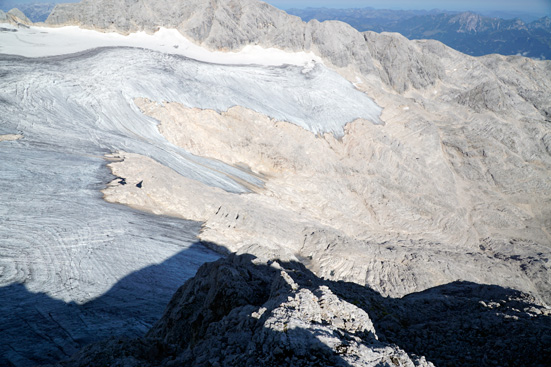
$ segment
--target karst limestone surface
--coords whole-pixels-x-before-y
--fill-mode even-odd
[[[550,303],[549,246],[551,242],[550,125],[551,91],[550,62],[494,55],[477,58],[466,56],[435,41],[410,41],[398,34],[366,32],[360,33],[340,22],[303,22],[259,1],[227,1],[157,2],[152,7],[141,1],[109,3],[86,1],[56,7],[47,23],[54,25],[73,25],[125,34],[137,31],[155,32],[160,27],[175,28],[202,47],[233,52],[251,44],[288,50],[313,52],[381,106],[383,126],[359,119],[348,124],[341,137],[313,130],[315,134],[238,106],[225,111],[194,110],[167,100],[134,100],[144,113],[160,121],[159,131],[172,143],[198,155],[213,158],[254,173],[264,181],[264,187],[234,200],[209,195],[202,210],[200,205],[177,209],[168,192],[164,197],[168,208],[165,212],[160,198],[154,204],[155,211],[205,221],[201,235],[205,240],[222,243],[232,250],[244,240],[277,246],[277,241],[301,254],[320,274],[367,284],[384,293],[397,296],[458,279],[513,286],[536,295],[543,302]],[[133,200],[141,201],[145,191],[118,199],[128,187],[112,187],[105,191],[107,199],[133,205]],[[244,206],[255,215],[240,212]]]
[[[371,115],[373,102],[334,71],[318,64],[317,71],[306,69],[304,65],[237,65],[204,62],[148,49],[121,47],[108,47],[46,57],[30,57],[0,54],[0,137],[0,202],[0,299],[0,322],[4,329],[0,336],[0,365],[32,366],[68,357],[87,342],[118,333],[133,335],[141,333],[158,317],[178,286],[193,274],[202,263],[217,259],[220,255],[204,247],[197,238],[202,223],[146,213],[106,202],[101,192],[114,177],[105,164],[118,158],[105,156],[121,150],[148,157],[192,182],[220,188],[224,193],[246,193],[263,186],[263,179],[252,172],[214,159],[198,156],[170,143],[160,134],[155,120],[141,112],[133,100],[138,96],[174,101],[189,106],[223,111],[237,103],[267,114],[283,117],[305,127],[342,131],[343,125],[362,110]],[[15,32],[0,33],[0,47],[9,42],[26,52],[49,35],[61,41],[64,32],[51,32],[45,27],[17,28]],[[117,179],[117,185],[139,187],[131,176]],[[322,92],[304,97],[315,87]],[[144,191],[152,183],[142,179]],[[324,101],[340,94],[333,104]],[[355,108],[347,109],[345,99]],[[348,110],[348,117],[338,111]],[[221,244],[211,248],[226,249]]]

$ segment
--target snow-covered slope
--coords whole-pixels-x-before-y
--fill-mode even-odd
[[[4,28],[0,49],[1,53],[19,55],[27,57],[40,57],[74,53],[101,47],[132,47],[143,48],[188,57],[198,61],[223,64],[253,64],[279,66],[287,64],[300,66],[322,61],[320,57],[311,52],[286,52],[280,49],[249,45],[237,52],[212,51],[195,44],[176,30],[161,27],[153,34],[140,31],[124,35],[117,33],[108,33],[85,29],[75,26],[56,27],[32,26],[28,28],[22,28],[5,22],[2,27]]]
[[[200,56],[217,64],[186,58],[186,43],[181,39],[170,38],[170,54],[156,52],[167,39],[144,36],[135,39],[118,36],[111,39],[98,32],[38,28],[32,27],[2,34],[0,51],[11,52],[0,56],[0,117],[1,154],[0,231],[2,239],[0,265],[3,298],[2,315],[6,328],[2,334],[2,356],[16,365],[26,365],[50,353],[58,357],[72,353],[82,341],[69,341],[64,337],[43,339],[51,330],[36,331],[43,323],[31,306],[36,293],[61,301],[47,306],[35,305],[50,322],[63,324],[68,337],[81,340],[108,335],[121,325],[113,321],[124,308],[146,317],[145,325],[157,316],[175,288],[203,262],[218,256],[195,244],[198,224],[144,214],[103,201],[100,191],[111,179],[104,155],[122,150],[148,156],[186,177],[231,192],[249,192],[248,187],[262,187],[263,181],[251,173],[215,160],[195,156],[168,142],[158,131],[156,121],[144,115],[134,103],[135,98],[144,97],[159,101],[175,101],[190,107],[208,108],[223,111],[234,105],[243,105],[279,119],[284,119],[317,133],[330,131],[340,135],[344,124],[360,116],[377,121],[380,110],[366,95],[358,91],[347,81],[320,63],[300,64],[309,61],[304,55],[270,51],[261,59],[259,51],[229,55],[217,55],[198,48],[189,52],[189,56]],[[141,278],[137,285],[129,286],[127,297],[108,300],[110,317],[94,309],[85,317],[80,307],[103,295],[120,280],[143,268],[166,261],[175,256],[182,271],[160,288]],[[146,309],[132,301],[144,292],[154,292],[156,301]],[[34,311],[17,312],[18,302],[23,302]],[[92,326],[96,317],[107,318],[100,326]],[[30,292],[29,300],[23,301],[20,292]],[[78,320],[83,317],[91,324],[84,326]],[[112,47],[142,45],[147,48]],[[11,322],[16,312],[20,322]],[[113,46],[106,48],[83,49],[97,46]],[[33,55],[30,59],[12,54]],[[250,65],[230,65],[246,61]],[[190,257],[176,256],[183,251]],[[75,307],[66,307],[67,302],[75,303]]]

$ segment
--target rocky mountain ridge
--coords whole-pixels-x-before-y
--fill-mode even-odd
[[[320,21],[331,20],[339,20],[347,23],[360,31],[391,32],[397,32],[410,39],[433,39],[438,40],[459,51],[474,56],[480,56],[495,53],[506,55],[521,55],[539,59],[551,59],[551,46],[548,41],[551,30],[547,16],[528,22],[517,18],[513,19],[504,19],[496,17],[483,16],[479,14],[470,12],[435,12],[418,14],[413,12],[387,11],[368,9],[324,9],[308,8],[306,9],[290,9],[290,13],[299,16],[306,21],[316,19]]]
[[[278,165],[277,171],[268,170],[245,156],[233,158],[235,141],[221,142],[210,133],[209,139],[192,139],[199,131],[177,138],[178,127],[165,137],[197,154],[215,158],[234,165],[242,161],[254,172],[267,177],[267,191],[251,198],[273,197],[289,214],[312,212],[313,236],[299,234],[285,226],[264,228],[246,213],[257,209],[246,207],[222,209],[215,201],[174,209],[171,202],[165,211],[163,199],[151,203],[142,196],[155,197],[147,187],[128,195],[130,188],[113,186],[106,194],[109,200],[147,209],[152,204],[156,212],[192,218],[198,210],[204,221],[203,240],[225,244],[233,251],[243,244],[245,232],[251,241],[263,241],[270,246],[279,246],[269,238],[286,238],[286,245],[312,260],[311,266],[324,274],[369,285],[385,294],[400,295],[457,279],[484,279],[504,285],[514,279],[517,288],[536,294],[549,302],[549,265],[546,261],[550,240],[549,219],[551,191],[548,180],[551,164],[549,122],[551,111],[551,64],[518,57],[489,56],[476,59],[459,53],[435,41],[410,41],[396,34],[360,33],[341,22],[304,22],[264,3],[253,1],[202,1],[169,3],[159,0],[153,8],[144,3],[119,0],[115,3],[87,2],[57,6],[47,22],[51,24],[73,24],[106,31],[130,32],[141,30],[152,32],[160,26],[174,27],[204,47],[227,50],[237,50],[248,44],[314,52],[383,107],[384,129],[359,122],[350,124],[342,141],[313,139],[306,150],[322,149],[323,153],[312,154],[307,157],[333,156],[337,174],[328,172],[327,162],[310,158],[299,170],[306,169],[304,178],[299,181],[294,161],[305,159],[295,151],[266,151],[266,145],[247,145],[249,150],[259,149],[262,154],[274,155]],[[438,277],[424,275],[422,263],[441,264],[464,257],[480,256],[482,266],[477,271],[460,266],[454,272],[444,265]],[[185,111],[154,103],[152,110],[142,110],[167,126],[170,120],[177,125],[187,119]],[[482,269],[497,261],[506,273],[517,274],[489,280]],[[245,129],[252,120],[208,119],[210,124],[232,125],[231,129]],[[366,254],[369,259],[374,248],[383,261],[355,262],[344,253]],[[408,253],[425,254],[427,250],[439,253],[435,258],[416,255],[411,266],[400,259]],[[412,284],[404,288],[402,277],[395,274],[411,274]],[[523,259],[520,264],[498,260],[512,257]],[[312,170],[319,173],[319,180],[310,180]],[[383,273],[389,274],[390,283],[380,280]],[[341,169],[343,162],[350,162],[350,171]],[[233,152],[228,156],[219,156],[222,151]],[[384,255],[387,242],[392,250]],[[205,117],[197,119],[199,129]],[[369,145],[363,144],[367,136],[371,140]],[[126,177],[135,174],[131,170],[125,172]],[[328,237],[336,245],[327,246]],[[318,204],[303,200],[310,197]],[[327,226],[319,228],[316,220]],[[304,237],[316,239],[304,242]]]
[[[161,319],[142,339],[113,339],[89,346],[61,365],[66,367],[87,366],[175,366],[179,365],[210,366],[435,366],[505,365],[512,362],[516,366],[544,366],[551,354],[549,311],[533,304],[527,295],[497,287],[457,283],[399,299],[384,298],[372,290],[349,283],[324,281],[316,277],[291,256],[264,249],[250,249],[246,252],[263,253],[261,259],[242,252],[203,266],[198,273],[177,291]]]
[[[58,4],[45,23],[52,25],[73,25],[105,31],[115,31],[125,34],[138,31],[155,32],[160,26],[177,29],[186,36],[205,47],[219,50],[236,51],[250,44],[279,48],[290,51],[313,51],[337,68],[352,68],[360,71],[366,77],[374,73],[401,93],[409,88],[409,83],[402,87],[386,80],[389,76],[380,67],[392,70],[393,78],[407,79],[411,78],[412,87],[416,89],[429,87],[442,79],[443,65],[431,57],[422,57],[435,52],[421,45],[426,42],[416,44],[400,41],[400,48],[405,46],[408,50],[403,53],[408,59],[400,60],[404,67],[413,70],[407,75],[388,64],[390,55],[379,55],[366,47],[373,43],[368,37],[379,38],[371,32],[359,33],[342,22],[320,22],[313,20],[307,23],[265,3],[253,0],[242,1],[238,0],[208,2],[200,0],[170,3],[164,0],[157,0],[154,5],[145,5],[144,1],[132,2],[120,0],[106,3],[89,1],[83,1],[77,4]],[[415,70],[415,64],[422,65],[421,70]],[[398,36],[392,36],[393,39],[400,40]],[[384,52],[392,52],[392,48]]]

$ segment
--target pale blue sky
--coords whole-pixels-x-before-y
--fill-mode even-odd
[[[326,7],[339,8],[362,7],[372,7],[382,9],[404,9],[427,10],[436,9],[465,11],[469,10],[476,11],[505,11],[510,12],[518,11],[542,15],[551,15],[551,0],[264,0],[277,7],[284,9],[310,7]],[[76,2],[76,0],[0,0],[0,5],[5,4],[48,2]]]
[[[468,10],[479,11],[519,11],[533,13],[538,13],[544,15],[551,14],[551,0],[339,0],[264,0],[277,7],[284,9],[292,8],[315,7],[349,8],[352,7],[369,7],[389,9],[404,9],[427,10],[436,9],[466,11]]]

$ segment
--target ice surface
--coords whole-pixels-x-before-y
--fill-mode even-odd
[[[123,46],[145,48],[165,53],[181,55],[200,61],[225,64],[253,64],[269,66],[296,65],[301,66],[313,61],[323,63],[320,57],[311,52],[287,52],[279,49],[271,48],[266,49],[256,45],[248,45],[238,52],[225,52],[208,50],[193,43],[176,30],[161,27],[155,34],[147,34],[143,32],[132,33],[126,36],[118,33],[108,33],[82,29],[76,26],[68,26],[56,28],[32,26],[28,28],[20,28],[7,24],[0,23],[0,27],[10,30],[16,30],[16,32],[7,31],[2,33],[0,40],[0,53],[32,57],[52,56],[79,52],[95,48]]]
[[[217,255],[195,243],[200,224],[141,213],[125,207],[104,202],[100,191],[112,178],[103,155],[121,150],[149,156],[183,175],[231,192],[243,193],[248,190],[237,181],[243,180],[253,185],[263,185],[257,177],[219,162],[194,156],[170,144],[158,132],[155,121],[142,114],[132,101],[138,96],[157,101],[175,101],[190,107],[210,108],[222,111],[234,105],[241,105],[280,119],[287,120],[314,132],[341,132],[344,124],[360,116],[377,122],[380,110],[371,100],[338,75],[317,62],[306,67],[295,65],[237,65],[208,63],[148,49],[109,47],[56,56],[29,58],[0,54],[0,134],[21,134],[24,138],[14,141],[0,141],[0,323],[0,365],[11,363],[22,366],[51,361],[69,355],[89,340],[115,334],[127,323],[131,332],[140,333],[158,316],[179,284],[192,275],[201,263],[216,259]],[[19,49],[37,46],[28,38],[22,37]],[[7,45],[5,33],[0,34],[0,44],[5,53]]]

